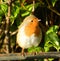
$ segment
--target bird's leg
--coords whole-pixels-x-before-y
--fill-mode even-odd
[[[22,48],[22,56],[26,55],[24,53],[24,48]]]

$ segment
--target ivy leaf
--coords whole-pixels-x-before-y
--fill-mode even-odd
[[[44,48],[45,52],[49,51],[51,49],[49,48],[53,46],[50,42],[50,40],[46,34],[45,36],[45,43]]]
[[[23,3],[27,0],[20,0],[21,3]]]
[[[55,32],[56,33],[59,28],[59,26],[55,25],[51,27],[50,27],[46,33],[47,34],[52,33],[50,32]]]
[[[4,13],[5,15],[7,12],[8,8],[7,4],[1,4],[1,9]]]
[[[16,19],[19,13],[20,9],[18,6],[14,6],[12,10],[12,13],[10,18],[11,20],[11,24],[13,24],[15,19]]]
[[[0,16],[2,16],[4,14],[2,10],[0,10]]]
[[[13,24],[15,19],[13,15],[10,16],[11,26]]]
[[[51,1],[53,8],[58,0],[51,0]]]
[[[39,52],[44,50],[42,48],[37,46],[38,47],[34,47],[34,46],[30,48],[28,48],[28,52],[32,53],[33,52]]]
[[[26,16],[30,14],[30,12],[26,11],[26,12],[21,14],[22,17]]]
[[[31,5],[27,5],[26,7],[30,12],[32,10],[33,6],[33,4],[29,4]],[[34,5],[35,9],[38,7],[39,3],[35,3],[35,7]]]
[[[20,10],[21,8],[21,16],[24,17],[28,15],[32,12],[33,6],[33,4],[28,4],[30,5],[25,5],[25,8],[27,9],[22,8],[21,6]],[[35,10],[39,4],[40,3],[36,3],[35,6]]]
[[[59,39],[57,34],[53,32],[53,33],[48,34],[48,38],[50,39],[50,43],[52,43],[53,47],[57,49],[58,51],[59,45]]]
[[[2,20],[2,16],[0,16],[0,24]]]
[[[59,27],[57,25],[53,25],[55,26],[50,27],[46,33],[45,38],[45,43],[44,47],[45,51],[49,51],[50,46],[51,47],[54,47],[58,52],[59,50],[59,46],[60,48],[59,43],[59,39],[57,33],[56,33]]]
[[[16,10],[14,13],[14,17],[16,18],[19,13],[19,9],[20,10],[18,6],[17,5]]]

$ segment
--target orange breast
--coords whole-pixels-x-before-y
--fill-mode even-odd
[[[32,36],[30,35],[35,34],[35,36],[39,36],[40,32],[40,29],[38,25],[38,21],[36,20],[39,20],[35,18],[34,20],[33,18],[33,22],[31,22],[26,26],[24,30],[27,37],[28,36]]]

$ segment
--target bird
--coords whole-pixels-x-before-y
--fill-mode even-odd
[[[39,28],[39,23],[40,19],[39,19],[34,15],[30,14],[32,15],[27,16],[20,25],[18,29],[17,38],[17,43],[22,49],[22,54],[24,54],[24,49],[26,49],[34,46],[34,47],[39,45],[42,39],[42,31],[40,27]]]

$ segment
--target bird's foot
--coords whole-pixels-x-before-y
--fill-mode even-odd
[[[26,55],[25,52],[22,52],[21,55],[24,56]]]
[[[32,55],[35,55],[39,52],[33,52]]]
[[[24,56],[25,56],[25,53],[23,47],[22,50],[21,55]]]

